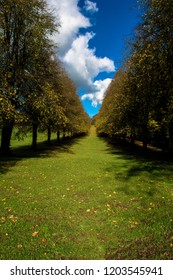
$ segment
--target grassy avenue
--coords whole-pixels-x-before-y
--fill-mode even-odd
[[[36,153],[31,154],[26,146],[30,141],[29,137],[20,142],[13,140],[14,156],[10,158],[1,158],[0,163],[0,259],[85,259],[173,259],[173,217],[172,213],[173,197],[173,162],[169,161],[159,153],[149,152],[145,154],[139,149],[133,150],[129,147],[121,145],[114,145],[107,143],[105,139],[96,137],[95,128],[92,127],[89,135],[84,137],[66,141],[60,145],[53,145],[47,150],[41,149]]]

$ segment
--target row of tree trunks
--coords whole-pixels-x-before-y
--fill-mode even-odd
[[[11,153],[10,146],[12,131],[13,131],[14,121],[9,121],[3,126],[1,134],[1,148],[0,150],[2,155],[10,155]],[[38,123],[33,123],[32,128],[32,148],[33,150],[37,150],[37,143],[38,127]],[[169,148],[170,153],[173,153],[173,120],[171,120],[169,126],[169,145],[168,150]],[[52,128],[48,127],[47,131],[48,139],[47,137],[47,142],[50,146],[51,142],[51,129]],[[148,143],[147,142],[147,136],[143,138],[143,147],[145,151],[147,148]],[[61,141],[60,140],[60,132],[58,129],[57,134],[57,142]],[[132,138],[132,143],[134,143],[134,138]],[[65,137],[65,133],[64,132],[63,137]]]
[[[171,155],[172,153],[173,155],[173,119],[172,119],[169,124],[168,130],[169,140],[168,146],[167,149]],[[143,137],[143,149],[146,150],[148,145],[148,137],[146,132]]]

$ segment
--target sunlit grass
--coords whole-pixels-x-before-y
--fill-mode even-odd
[[[65,145],[53,146],[47,151],[42,149],[36,153],[30,155],[30,150],[18,150],[18,146],[28,145],[31,139],[26,138],[24,142],[13,141],[12,143],[16,150],[12,159],[2,159],[0,170],[1,174],[0,183],[0,259],[173,259],[173,217],[172,213],[173,199],[173,163],[157,159],[152,155],[142,155],[140,151],[131,153],[131,150],[122,147],[109,145],[102,139],[96,138],[94,128],[89,136],[64,142]]]

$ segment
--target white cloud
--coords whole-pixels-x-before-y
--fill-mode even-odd
[[[85,35],[81,35],[74,40],[71,48],[66,54],[63,59],[65,65],[67,70],[76,84],[80,87],[84,87],[87,90],[94,90],[95,88],[95,84],[93,83],[93,79],[101,72],[111,72],[115,71],[115,67],[113,61],[106,57],[102,58],[98,58],[95,54],[95,49],[90,49],[89,46],[89,41],[94,37],[94,33],[86,33]]]
[[[106,91],[112,80],[113,79],[106,78],[108,79],[100,80],[96,80],[94,83],[95,88],[95,92],[91,93],[84,94],[81,98],[82,100],[86,100],[87,99],[91,101],[93,107],[98,107],[96,106],[101,105],[104,98],[104,94]]]
[[[79,0],[47,0],[48,5],[53,12],[55,17],[57,18],[57,22],[60,22],[61,26],[59,32],[53,39],[57,43],[58,47],[58,55],[63,62],[66,70],[67,70],[71,78],[79,89],[82,88],[83,92],[88,92],[82,98],[83,100],[87,98],[92,101],[92,105],[96,106],[102,102],[104,92],[109,84],[111,79],[99,80],[94,82],[94,80],[100,72],[114,72],[115,70],[114,62],[107,57],[97,57],[96,53],[96,49],[91,49],[89,45],[90,40],[94,38],[95,34],[87,31],[85,35],[80,35],[80,28],[86,29],[91,26],[89,19],[82,14],[78,6]],[[85,9],[91,12],[97,12],[98,10],[96,3],[86,0],[85,3]]]
[[[59,49],[59,55],[62,56],[69,50],[73,41],[77,36],[80,28],[87,28],[91,26],[89,19],[83,15],[81,13],[78,6],[78,0],[47,0],[48,5],[53,12],[58,22],[60,22],[61,26],[59,30],[59,34],[56,35],[53,39],[57,42]]]
[[[100,10],[97,8],[97,4],[94,2],[87,0],[85,2],[85,4],[84,8],[88,11],[93,12],[91,13],[97,12]]]

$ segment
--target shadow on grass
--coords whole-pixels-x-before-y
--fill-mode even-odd
[[[113,155],[114,157],[113,163],[105,170],[108,172],[112,172],[114,175],[117,190],[122,192],[122,200],[129,205],[128,218],[137,220],[140,224],[136,227],[129,228],[125,225],[125,234],[122,228],[119,233],[117,231],[117,236],[119,243],[117,247],[107,247],[105,257],[108,260],[119,260],[128,259],[132,260],[137,259],[142,260],[149,259],[173,259],[173,253],[171,245],[172,243],[172,231],[173,227],[172,222],[172,199],[171,192],[173,184],[173,161],[170,155],[161,151],[148,149],[146,152],[140,147],[134,147],[124,142],[115,141],[113,142],[107,139],[104,140],[107,146],[106,153]],[[119,179],[120,184],[116,184]]]
[[[104,171],[109,172],[113,172],[116,180],[119,180],[123,182],[127,182],[136,177],[141,176],[146,179],[150,180],[151,186],[149,190],[145,190],[147,191],[149,196],[154,195],[157,191],[156,185],[152,183],[164,180],[173,180],[173,159],[169,154],[162,151],[154,150],[149,149],[145,151],[140,147],[130,145],[129,143],[117,141],[112,141],[104,137],[107,147],[106,152],[110,154],[115,155],[115,162]],[[133,186],[133,187],[129,184],[123,184],[121,190],[126,193],[129,193],[131,190],[136,191],[138,186]],[[142,180],[141,183],[142,186]]]
[[[12,152],[10,156],[6,156],[0,155],[0,174],[4,174],[8,172],[10,168],[14,166],[17,162],[27,158],[42,158],[51,157],[56,151],[56,156],[57,158],[59,153],[65,153],[74,154],[70,147],[79,142],[79,137],[75,137],[77,138],[66,138],[58,142],[56,140],[52,140],[50,145],[46,141],[40,142],[39,142],[37,146],[37,150],[33,150],[31,146],[29,145],[25,145],[17,147],[12,149]]]
[[[169,240],[170,238],[170,234],[165,234],[164,238],[158,244],[156,240],[154,235],[145,236],[143,239],[138,239],[131,241],[123,240],[123,245],[118,248],[107,248],[107,251],[105,255],[105,259],[108,260],[172,260],[173,256],[173,253],[171,248],[166,244],[165,240]]]

